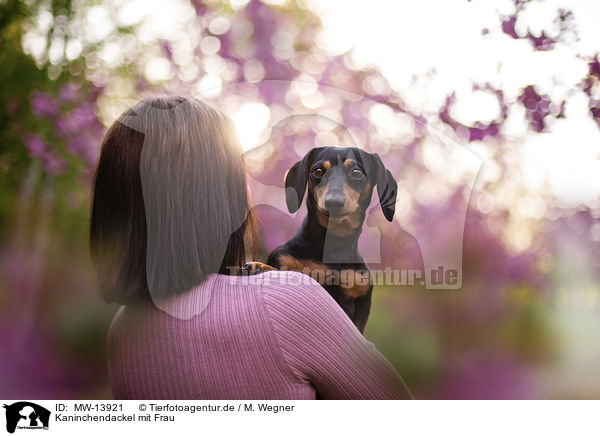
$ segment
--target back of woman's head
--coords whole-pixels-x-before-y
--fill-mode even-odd
[[[150,297],[155,299],[186,291],[201,283],[211,273],[227,273],[230,267],[240,266],[244,259],[244,234],[249,213],[242,152],[235,138],[230,121],[220,112],[199,99],[184,97],[153,97],[142,101],[119,117],[106,134],[94,180],[90,230],[91,253],[97,269],[100,288],[106,301],[125,304]]]

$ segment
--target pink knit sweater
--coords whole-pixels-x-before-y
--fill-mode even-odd
[[[318,283],[295,272],[276,271],[261,274],[256,282],[246,277],[233,277],[214,274],[193,290],[160,303],[160,309],[149,303],[123,307],[116,314],[108,333],[109,378],[114,397],[120,399],[311,399],[318,397],[325,399],[407,399],[412,397],[402,380],[387,360],[361,335],[342,310]]]

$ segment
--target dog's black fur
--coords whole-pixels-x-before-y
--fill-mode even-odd
[[[320,147],[311,150],[303,159],[292,166],[285,179],[287,209],[293,214],[300,208],[307,185],[308,193],[306,202],[308,212],[301,226],[291,239],[271,252],[266,265],[255,262],[247,263],[244,268],[254,274],[269,269],[280,269],[300,271],[313,277],[325,288],[350,318],[360,332],[364,331],[371,307],[372,285],[368,269],[358,250],[358,240],[375,185],[377,190],[382,210],[387,220],[392,221],[395,210],[397,186],[392,174],[386,169],[378,155],[368,153],[356,148]]]

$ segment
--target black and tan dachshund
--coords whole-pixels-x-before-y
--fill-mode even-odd
[[[312,277],[323,286],[347,314],[360,332],[364,331],[370,311],[373,286],[368,268],[358,250],[358,240],[375,185],[383,213],[388,221],[392,221],[395,210],[397,185],[391,173],[386,169],[378,155],[365,152],[357,148],[320,147],[312,149],[303,159],[292,166],[285,179],[287,208],[292,213],[296,212],[301,205],[307,186],[308,192],[306,203],[308,212],[301,226],[291,239],[271,252],[266,263],[250,262],[243,266],[245,273],[254,274],[273,269],[299,271]]]

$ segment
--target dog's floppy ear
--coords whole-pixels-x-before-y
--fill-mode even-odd
[[[384,215],[387,220],[391,222],[395,212],[395,205],[397,197],[397,184],[393,176],[390,171],[386,169],[378,154],[372,154],[374,160],[377,174],[376,177],[377,190],[381,207]]]
[[[305,191],[308,177],[309,166],[313,155],[316,149],[312,149],[305,155],[303,159],[295,163],[288,172],[285,179],[285,194],[287,207],[290,213],[296,212],[301,206]]]

